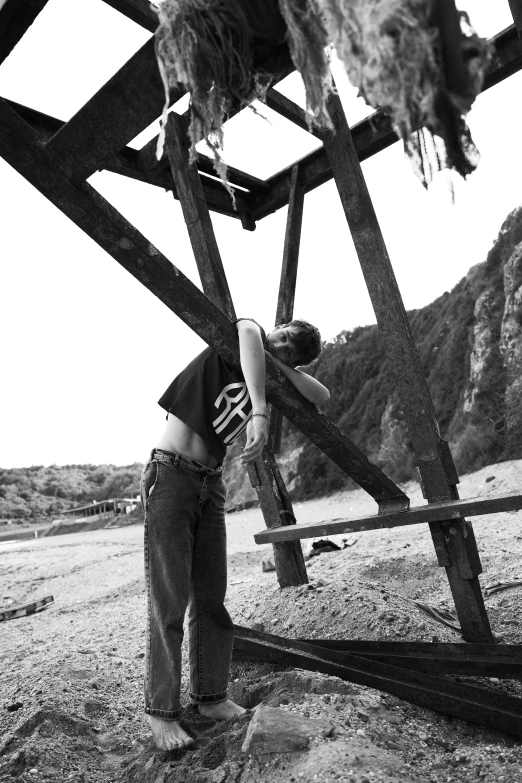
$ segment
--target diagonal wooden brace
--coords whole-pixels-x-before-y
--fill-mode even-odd
[[[182,120],[175,114],[171,112],[166,129],[166,144],[167,154],[181,204],[204,292],[233,321],[236,317],[235,312],[196,163],[189,163],[188,141]],[[282,524],[285,510],[295,521],[286,489],[274,458],[264,450],[263,457],[249,467],[248,472],[252,484],[258,495],[267,528]],[[274,555],[277,575],[280,587],[295,586],[307,582],[306,570],[300,542],[285,542],[274,545]]]
[[[75,184],[66,176],[61,158],[44,144],[39,136],[4,100],[0,99],[0,153],[5,160],[138,280],[227,361],[239,367],[239,355],[236,329],[229,319],[198,288],[111,205],[87,183]],[[381,509],[407,510],[409,503],[407,496],[389,479],[323,414],[301,396],[269,359],[267,363],[267,397],[296,426],[375,499]]]

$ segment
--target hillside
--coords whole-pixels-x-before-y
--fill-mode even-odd
[[[485,261],[472,267],[459,283],[428,306],[408,313],[443,437],[449,440],[459,473],[465,473],[495,462],[522,457],[522,206],[510,213]],[[324,410],[372,460],[399,483],[415,477],[415,464],[391,372],[375,325],[343,332],[325,346],[321,356],[308,370],[331,390],[331,399]],[[36,467],[0,471],[0,518],[37,520],[58,515],[66,507],[117,496],[136,495],[139,490],[140,463],[124,467],[84,465]],[[286,421],[283,438],[283,450],[278,459],[293,500],[303,500],[354,487],[353,483],[313,445]],[[239,441],[230,450],[225,463],[230,508],[256,498],[238,458],[242,445]]]
[[[112,465],[94,465],[36,466],[14,469],[0,469],[0,520],[24,520],[36,522],[55,517],[68,508],[116,497],[132,497],[139,493],[140,462],[129,466],[119,467]]]
[[[459,472],[465,473],[494,462],[522,457],[522,208],[518,208],[507,217],[485,261],[474,266],[451,292],[447,292],[426,307],[408,313],[443,437],[449,440]],[[308,370],[331,390],[331,400],[324,410],[343,431],[375,462],[396,481],[403,482],[415,476],[415,464],[389,365],[384,355],[377,326],[367,326],[340,333],[333,342],[326,344],[320,357]],[[314,446],[287,423],[280,458],[282,472],[295,500],[309,499],[351,486],[349,479]],[[237,455],[233,452],[228,457],[230,486],[238,503],[252,498],[253,493],[236,466]]]

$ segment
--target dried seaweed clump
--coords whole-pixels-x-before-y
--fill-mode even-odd
[[[183,86],[191,93],[190,140],[193,159],[197,142],[204,138],[214,154],[215,166],[226,186],[226,166],[222,158],[223,124],[232,109],[239,109],[256,99],[263,100],[269,84],[290,72],[292,62],[304,80],[311,123],[331,127],[325,101],[333,87],[328,64],[328,45],[332,43],[352,82],[369,105],[389,111],[394,126],[425,187],[435,171],[448,166],[465,176],[476,168],[479,156],[464,119],[480,89],[489,57],[489,44],[474,33],[464,12],[458,15],[451,3],[437,0],[156,0],[159,25],[156,35],[156,50],[167,97],[171,88]],[[455,80],[453,67],[460,73]]]
[[[488,42],[475,34],[464,12],[455,17],[461,28],[456,31],[457,46],[462,50],[462,57],[455,50],[455,41],[446,40],[443,32],[441,2],[422,0],[317,0],[321,7],[329,37],[345,67],[349,79],[370,106],[384,109],[390,113],[395,131],[402,140],[419,177],[426,187],[435,171],[447,167],[457,170],[464,177],[476,168],[479,156],[464,119],[481,88],[490,53]],[[455,61],[462,59],[462,77],[458,90],[448,84]]]

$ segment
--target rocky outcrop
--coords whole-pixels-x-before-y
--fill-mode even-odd
[[[493,325],[494,317],[494,299],[490,290],[486,290],[477,299],[474,310],[473,340],[470,358],[469,382],[464,392],[464,398],[462,408],[464,414],[472,415],[476,406],[477,395],[488,392],[491,379],[491,368],[494,364],[499,352],[499,346],[494,337]]]
[[[508,453],[516,452],[522,437],[522,243],[519,243],[504,266],[504,280],[505,304],[501,327],[500,350],[506,370],[505,409],[506,417],[506,446]]]

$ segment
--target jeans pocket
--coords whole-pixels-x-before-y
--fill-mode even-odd
[[[141,480],[141,500],[144,510],[146,509],[151,498],[154,489],[158,482],[158,464],[156,460],[151,460],[145,467],[142,473]]]

